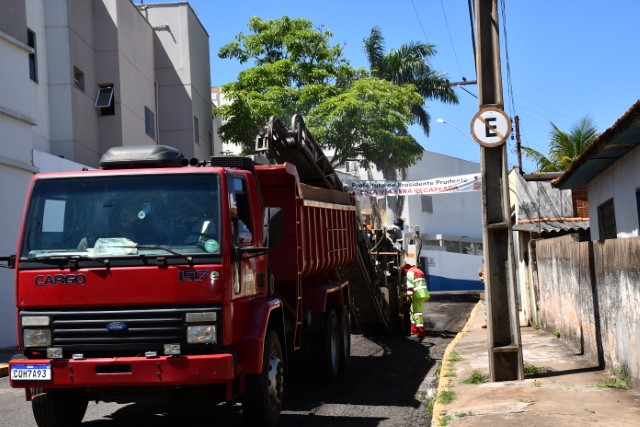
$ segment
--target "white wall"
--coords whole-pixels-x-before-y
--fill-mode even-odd
[[[465,193],[435,194],[431,195],[433,204],[433,213],[422,212],[421,196],[410,196],[406,198],[404,211],[405,225],[414,226],[419,226],[421,236],[439,234],[454,236],[465,236],[475,238],[482,238],[482,220],[481,191],[474,191]],[[469,174],[480,172],[480,164],[436,153],[426,151],[421,161],[409,168],[407,180],[419,180]]]
[[[599,241],[598,212],[598,206],[610,199],[614,199],[615,218],[618,237],[638,236],[639,222],[636,201],[636,192],[640,187],[640,150],[639,146],[615,163],[588,184],[588,193],[591,239]]]

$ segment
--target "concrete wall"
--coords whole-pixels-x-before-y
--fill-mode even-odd
[[[640,388],[640,286],[640,266],[637,261],[640,256],[640,238],[619,239],[591,242],[576,242],[569,236],[538,241],[536,245],[536,267],[538,304],[540,325],[546,330],[559,332],[562,339],[574,347],[577,353],[586,355],[597,362],[600,356],[607,368],[619,368],[625,364],[634,382],[634,388]]]
[[[636,192],[640,187],[640,169],[638,165],[640,161],[640,147],[633,150],[591,181],[588,186],[589,214],[591,225],[591,240],[600,240],[598,224],[598,206],[612,198],[614,202],[616,225],[618,237],[638,236],[639,223],[638,212],[636,204]]]

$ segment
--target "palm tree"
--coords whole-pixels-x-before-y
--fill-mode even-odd
[[[429,58],[436,53],[434,45],[418,42],[412,42],[404,44],[396,50],[392,49],[385,52],[384,41],[380,28],[376,26],[372,29],[369,37],[364,40],[364,48],[369,62],[371,75],[400,85],[411,84],[415,85],[417,91],[423,98],[423,103],[414,105],[412,109],[415,123],[419,124],[427,137],[430,131],[430,116],[424,106],[427,100],[436,100],[447,103],[458,104],[458,98],[444,75],[433,70],[429,63]],[[406,179],[407,169],[403,167],[398,167],[386,153],[381,153],[380,159],[376,164],[386,180]],[[401,214],[405,198],[399,195],[397,204],[393,210],[396,217]]]
[[[564,132],[553,123],[551,125],[553,129],[550,133],[549,151],[549,155],[546,156],[531,148],[523,146],[522,149],[526,156],[536,161],[537,172],[562,172],[568,169],[571,164],[583,151],[599,134],[597,128],[590,117],[586,116],[582,118],[571,128],[569,133]]]

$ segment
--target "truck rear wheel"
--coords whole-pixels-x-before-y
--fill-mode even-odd
[[[350,311],[349,306],[343,306],[340,315],[340,334],[341,340],[340,353],[339,368],[340,372],[345,372],[349,364],[351,343],[350,340],[351,336],[350,331]]]
[[[338,375],[340,367],[341,352],[341,333],[337,316],[335,310],[329,309],[325,315],[325,327],[321,334],[321,350],[319,353],[320,360],[319,366],[321,367],[320,372],[326,382],[333,382]]]
[[[271,330],[267,335],[264,348],[262,373],[257,375],[247,375],[246,392],[243,403],[243,412],[248,425],[277,426],[283,403],[284,371],[283,351],[277,333]]]
[[[32,388],[32,409],[36,422],[39,427],[66,427],[79,426],[85,414],[88,405],[88,401],[79,390],[52,389]]]

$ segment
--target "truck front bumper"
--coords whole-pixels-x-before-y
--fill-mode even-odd
[[[13,369],[29,366],[36,366],[42,369],[50,368],[50,379],[44,380],[18,379],[10,378],[10,385],[15,388],[37,387],[42,388],[111,387],[163,386],[174,386],[229,383],[236,377],[236,362],[233,354],[224,353],[219,354],[180,356],[95,358],[89,359],[31,359],[13,360],[9,362],[10,377]]]

